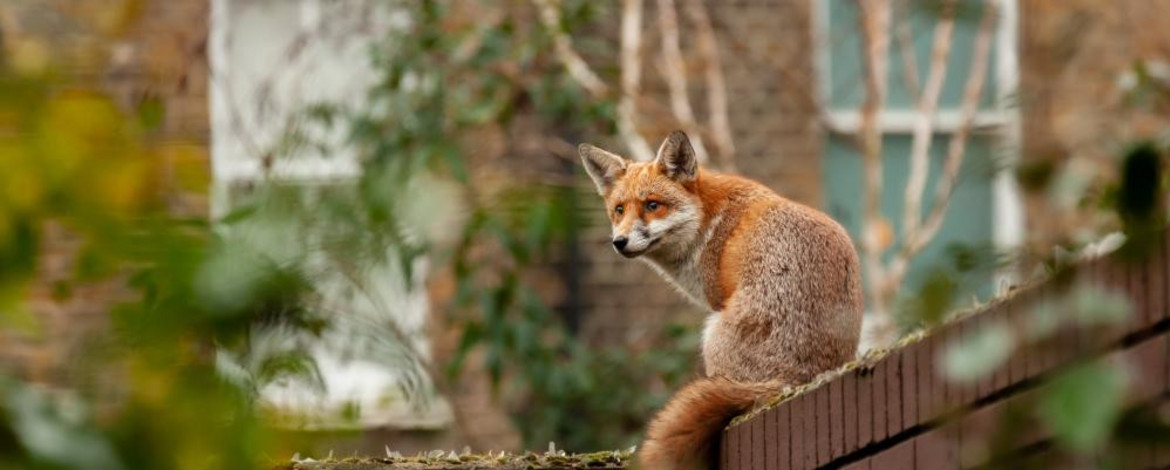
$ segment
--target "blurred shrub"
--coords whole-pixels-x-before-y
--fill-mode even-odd
[[[52,248],[43,245],[48,227],[57,227],[81,245],[72,258],[73,269],[52,285],[53,300],[66,301],[79,288],[101,282],[116,285],[108,297],[83,301],[108,302],[109,326],[81,339],[81,353],[56,384],[32,383],[0,369],[0,468],[107,469],[156,468],[258,468],[271,456],[291,454],[295,443],[271,441],[250,389],[220,375],[216,350],[239,355],[253,347],[252,336],[258,330],[281,328],[314,335],[324,324],[301,300],[310,283],[298,261],[278,264],[237,247],[212,231],[204,218],[180,216],[167,211],[169,198],[182,189],[163,184],[174,149],[163,148],[149,133],[163,111],[159,101],[145,100],[137,110],[118,106],[93,80],[70,74],[51,46],[23,37],[16,51],[0,49],[0,328],[6,336],[36,338],[44,325],[27,300],[44,280],[38,271]],[[298,376],[312,382],[315,368],[297,347],[269,350],[262,365],[245,373],[249,385]],[[114,2],[88,9],[62,3],[78,24],[134,16],[138,2]],[[100,63],[117,29],[97,28],[86,57]],[[30,51],[40,51],[31,67]]]
[[[214,366],[214,347],[247,348],[247,331],[262,324],[308,326],[306,311],[297,306],[297,294],[305,283],[294,266],[250,265],[218,302],[198,291],[196,277],[207,270],[217,244],[205,221],[175,218],[165,211],[164,190],[158,187],[158,150],[145,143],[136,121],[100,93],[81,84],[46,75],[25,76],[6,69],[0,71],[0,231],[0,327],[37,330],[38,319],[24,304],[35,281],[43,228],[50,223],[59,224],[83,242],[74,273],[57,287],[67,297],[71,286],[103,279],[123,279],[128,291],[113,309],[109,334],[85,340],[90,352],[69,391],[54,392],[7,377],[0,380],[0,434],[8,437],[0,448],[0,460],[6,468],[253,468],[260,464],[260,452],[273,444],[264,441],[260,422],[245,392],[219,379]],[[269,369],[269,377],[302,372],[302,368],[285,366]],[[297,362],[294,355],[283,363]]]
[[[1133,396],[1141,381],[1133,375],[1136,368],[1117,360],[1102,358],[1088,345],[1105,344],[1102,339],[1127,322],[1133,313],[1129,299],[1094,285],[1073,282],[1079,261],[1108,254],[1118,263],[1145,263],[1166,238],[1166,195],[1170,193],[1170,180],[1165,172],[1165,150],[1161,144],[1143,141],[1127,146],[1116,159],[1118,180],[1093,182],[1101,191],[1059,188],[1055,192],[1073,192],[1065,195],[1111,221],[1107,227],[1085,227],[1091,230],[1113,229],[1119,232],[1094,246],[1072,245],[1057,248],[1044,260],[1044,281],[1068,288],[1059,296],[1047,299],[1023,315],[1022,328],[1000,323],[986,323],[964,342],[948,345],[940,371],[956,383],[969,383],[983,378],[1004,365],[1010,357],[1028,354],[1041,355],[1052,354],[1049,349],[1078,347],[1076,357],[1039,385],[1041,393],[1031,394],[1008,408],[998,419],[999,426],[987,433],[962,436],[973,441],[973,446],[988,445],[992,456],[1011,456],[1021,436],[1029,435],[1031,428],[1043,427],[1059,454],[1068,455],[1077,468],[1127,468],[1126,460],[1149,450],[1148,446],[1170,446],[1170,422],[1146,406],[1127,410],[1127,397]],[[1070,336],[1058,334],[1061,330],[1075,330],[1079,345],[1059,344]],[[1004,465],[1021,466],[1022,462],[1002,461]]]
[[[636,442],[643,424],[673,388],[690,374],[698,340],[695,332],[677,328],[641,353],[622,348],[596,350],[575,336],[529,282],[534,268],[549,261],[570,245],[581,226],[577,179],[549,179],[514,161],[479,162],[488,151],[478,135],[502,135],[505,155],[533,141],[541,158],[568,160],[574,176],[577,155],[556,146],[557,136],[613,133],[613,102],[588,98],[553,56],[552,35],[538,23],[534,5],[525,3],[421,1],[394,4],[413,21],[395,30],[372,48],[373,62],[381,77],[362,106],[348,109],[328,102],[313,107],[306,118],[322,126],[340,126],[350,132],[350,144],[363,152],[362,190],[366,192],[371,223],[396,223],[404,232],[397,240],[452,268],[456,286],[445,320],[462,335],[454,359],[443,367],[447,381],[457,381],[473,351],[482,350],[483,369],[487,371],[530,448],[539,448],[551,441],[571,450],[624,447]],[[418,178],[461,185],[456,202],[410,210],[431,192],[412,197],[409,187]],[[591,27],[601,6],[597,2],[571,1],[562,5],[565,30]],[[409,212],[428,214],[459,213],[431,232],[404,220]],[[437,236],[414,236],[410,233],[457,232],[452,244],[437,241]]]
[[[532,4],[424,1],[388,3],[411,20],[370,48],[380,79],[361,106],[349,109],[330,102],[311,106],[277,149],[281,158],[293,158],[299,148],[314,147],[310,126],[344,130],[364,169],[358,180],[321,189],[260,180],[214,227],[201,218],[178,217],[167,210],[169,192],[202,185],[183,178],[178,189],[159,183],[164,153],[148,132],[166,115],[162,101],[146,99],[135,109],[119,108],[93,83],[58,72],[49,47],[22,41],[20,56],[0,67],[0,324],[7,331],[36,328],[37,319],[24,303],[36,281],[45,224],[60,224],[83,243],[73,275],[57,286],[60,296],[68,298],[74,287],[111,279],[125,289],[112,309],[109,332],[85,340],[88,353],[61,392],[0,375],[0,463],[7,468],[256,468],[262,459],[292,455],[298,443],[272,440],[267,413],[255,400],[264,385],[287,380],[323,387],[310,347],[346,313],[323,310],[320,282],[325,271],[357,279],[371,267],[390,264],[409,280],[421,257],[452,268],[458,286],[447,311],[462,337],[454,363],[438,368],[421,359],[406,335],[392,327],[378,342],[386,351],[378,360],[405,373],[407,387],[428,387],[416,374],[442,369],[447,380],[458,380],[470,352],[479,349],[503,401],[513,410],[528,447],[541,447],[550,440],[577,450],[633,445],[648,416],[691,371],[698,335],[680,326],[636,353],[623,348],[594,349],[574,336],[524,279],[569,243],[580,226],[575,175],[561,182],[507,175],[484,177],[473,155],[480,149],[472,136],[485,130],[542,139],[546,147],[557,135],[612,134],[613,102],[587,98],[552,56],[552,37],[536,21]],[[592,1],[566,2],[563,28],[590,26],[600,6]],[[77,13],[131,18],[137,1]],[[383,329],[371,328],[353,334],[374,336]],[[583,51],[599,47],[584,40]]]

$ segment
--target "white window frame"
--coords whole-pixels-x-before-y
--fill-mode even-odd
[[[361,167],[355,155],[336,155],[324,158],[277,159],[269,170],[265,170],[258,155],[242,155],[237,146],[240,138],[232,136],[242,132],[249,132],[247,120],[234,106],[241,101],[240,90],[233,90],[227,80],[233,72],[229,55],[231,14],[234,3],[241,0],[211,0],[209,55],[211,80],[209,88],[212,150],[211,155],[214,186],[213,190],[212,211],[213,219],[222,216],[228,203],[226,190],[234,184],[270,178],[312,184],[354,179],[360,176]],[[300,31],[312,31],[318,29],[322,20],[321,0],[297,0],[300,4]]]
[[[1017,91],[1019,79],[1018,45],[1019,9],[1018,0],[988,0],[999,2],[1001,10],[994,43],[996,50],[996,77],[997,95],[992,109],[977,111],[974,120],[974,128],[994,131],[996,145],[1007,158],[1008,168],[1015,167],[1019,162],[1021,131],[1020,110],[1011,102]],[[831,83],[831,60],[828,43],[831,33],[829,2],[850,0],[811,0],[812,28],[818,96],[828,126],[836,132],[855,134],[861,129],[861,116],[858,109],[834,110],[829,105],[829,89],[822,84]],[[1009,252],[1021,246],[1024,238],[1024,206],[1018,185],[1011,171],[998,171],[992,182],[993,245],[1001,252]],[[877,117],[878,125],[884,135],[899,135],[912,134],[917,111],[882,109]],[[933,133],[950,135],[961,127],[961,113],[956,110],[940,110],[934,117]],[[999,271],[992,277],[998,293],[999,287],[1019,282],[1018,274],[1009,268]]]
[[[264,170],[259,155],[253,155],[234,134],[249,131],[247,119],[241,119],[239,110],[233,108],[241,97],[235,94],[228,79],[233,72],[230,57],[233,3],[244,0],[211,0],[208,53],[210,65],[209,104],[211,124],[211,159],[212,169],[211,220],[219,220],[232,209],[232,188],[251,182],[273,180],[310,186],[357,180],[361,174],[361,166],[355,153],[332,155],[327,158],[311,155],[307,158],[277,159],[271,169]],[[300,387],[274,384],[262,391],[262,397],[271,404],[298,409],[314,422],[301,425],[306,429],[341,429],[353,425],[335,420],[332,407],[347,399],[361,403],[364,414],[356,426],[369,428],[384,427],[415,429],[443,429],[453,422],[450,406],[442,396],[430,397],[430,408],[426,410],[399,407],[383,408],[373,395],[397,379],[393,372],[380,369],[366,361],[344,361],[318,344],[311,352],[322,366],[322,372],[329,388],[325,396],[317,397]],[[400,301],[409,309],[422,312],[424,320],[430,309],[425,287],[426,259],[415,262],[415,278],[407,282],[420,287]],[[300,4],[300,25],[289,25],[304,31],[316,31],[323,21],[322,0],[298,0]],[[414,345],[425,361],[430,359],[430,339],[422,328],[422,335]],[[293,0],[267,0],[273,2],[289,2]],[[355,66],[352,73],[363,73]]]

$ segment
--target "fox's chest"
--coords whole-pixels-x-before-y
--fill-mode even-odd
[[[723,227],[723,217],[716,216],[704,230],[698,240],[674,252],[646,259],[648,263],[691,301],[705,310],[712,311],[721,308],[713,304],[722,303],[721,299],[712,299],[709,294],[713,293],[718,296],[718,292],[712,290],[714,274],[711,269],[704,269],[704,253],[708,251],[718,228]]]
[[[647,262],[663,277],[669,281],[685,296],[695,304],[705,309],[711,309],[706,293],[706,285],[698,261],[698,253],[692,259],[688,258],[675,263],[667,263],[651,261]]]

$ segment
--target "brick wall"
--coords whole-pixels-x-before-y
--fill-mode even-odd
[[[1023,120],[1021,156],[1025,167],[1063,164],[1077,158],[1084,174],[1109,179],[1115,176],[1117,155],[1124,145],[1139,139],[1156,137],[1165,130],[1170,120],[1160,108],[1129,103],[1121,86],[1123,76],[1139,61],[1150,60],[1166,63],[1170,58],[1170,4],[1157,0],[1126,0],[1110,2],[1087,0],[1023,0],[1021,4],[1020,38],[1019,42],[1021,71],[1019,101]],[[1094,219],[1083,211],[1056,211],[1044,191],[1025,194],[1029,235],[1040,247],[1094,223]]]
[[[997,468],[1009,463],[1042,462],[1048,465],[1069,464],[1052,442],[1052,435],[1028,417],[1033,415],[1037,398],[1051,378],[1079,359],[1103,357],[1118,367],[1129,367],[1135,381],[1126,398],[1130,407],[1154,408],[1170,400],[1170,240],[1164,236],[1161,245],[1139,261],[1100,259],[1078,266],[1070,278],[1124,295],[1134,306],[1128,322],[1121,326],[1063,327],[1047,340],[1022,346],[1001,366],[972,383],[954,383],[939,374],[943,346],[970,339],[990,324],[1006,325],[1023,338],[1032,310],[1042,301],[1065,292],[1069,283],[1052,281],[1022,290],[883,355],[814,385],[768,409],[729,427],[722,436],[720,469],[813,469],[817,468],[878,469],[926,469]],[[1170,464],[1170,446],[1149,443],[1131,448],[1117,468],[1162,468]]]
[[[741,173],[768,185],[785,197],[816,207],[822,202],[821,167],[822,136],[815,105],[817,75],[814,68],[811,1],[807,0],[721,0],[710,3],[709,7],[717,32],[727,81],[731,124],[737,148],[736,161]]]

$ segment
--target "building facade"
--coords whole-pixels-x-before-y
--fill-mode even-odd
[[[989,81],[981,107],[979,132],[971,139],[965,178],[938,241],[923,256],[909,282],[917,282],[930,264],[946,260],[948,243],[985,244],[1005,249],[1033,238],[1046,241],[1058,238],[1076,218],[1051,209],[1047,196],[1018,189],[1012,173],[1001,168],[1080,158],[1108,163],[1117,145],[1136,137],[1157,137],[1166,130],[1164,114],[1128,107],[1123,81],[1136,62],[1163,68],[1170,57],[1170,33],[1157,0],[1128,0],[1123,2],[1007,0],[998,22]],[[731,126],[739,171],[793,200],[824,209],[858,235],[860,177],[858,158],[846,141],[856,132],[862,91],[855,5],[845,0],[721,0],[708,2],[726,75]],[[191,190],[174,192],[173,211],[211,216],[229,186],[256,176],[256,162],[246,161],[248,138],[272,139],[279,126],[240,133],[241,121],[256,130],[256,114],[275,110],[236,109],[226,89],[240,90],[263,82],[257,75],[275,64],[249,58],[287,56],[287,47],[304,29],[329,28],[329,1],[317,0],[147,0],[134,27],[114,43],[109,67],[85,71],[128,108],[148,98],[162,101],[165,112],[155,138],[166,141],[173,183]],[[637,343],[673,321],[699,326],[704,312],[686,302],[647,267],[615,255],[609,245],[609,226],[581,177],[585,220],[574,282],[555,277],[547,288],[553,303],[580,319],[579,335],[595,346]],[[82,353],[76,338],[103,325],[106,302],[118,294],[116,285],[83,286],[66,299],[54,296],[51,285],[70,271],[79,243],[65,231],[49,227],[39,274],[41,282],[29,304],[42,320],[43,332],[31,337],[5,331],[0,359],[22,375],[47,384],[62,383],[71,359]],[[418,448],[471,444],[484,448],[516,447],[520,442],[505,413],[494,405],[485,374],[473,370],[457,397],[449,397],[456,418],[439,431],[398,430],[354,445],[377,451],[387,435]],[[295,105],[286,99],[331,97],[325,91],[362,78],[362,54],[346,49],[302,52],[297,58],[298,81],[274,83],[277,107]],[[907,76],[895,74],[890,78],[891,100],[882,115],[887,156],[885,208],[896,221],[906,176],[913,101],[901,87]],[[936,169],[952,133],[977,21],[959,21],[953,58],[957,66],[945,83],[933,157]],[[37,30],[45,13],[19,1],[13,6],[0,6],[0,38],[59,33],[50,26]],[[921,83],[930,53],[932,16],[907,14],[913,33],[905,45],[917,59]],[[332,179],[352,175],[354,164],[337,159],[287,170],[295,179]],[[977,279],[986,295],[993,291],[991,277]],[[236,31],[233,44],[215,31]],[[670,123],[655,123],[655,128],[670,129]],[[394,27],[391,16],[382,27]]]

